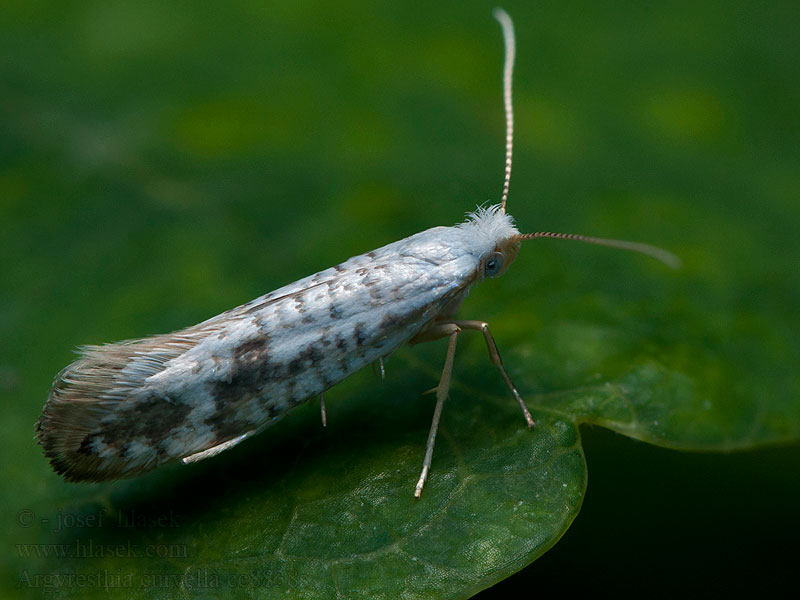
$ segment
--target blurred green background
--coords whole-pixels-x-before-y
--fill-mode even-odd
[[[316,3],[235,1],[226,3],[10,2],[0,6],[0,425],[4,441],[0,466],[8,591],[15,593],[22,560],[14,555],[20,529],[13,519],[19,508],[103,495],[103,488],[75,488],[57,479],[31,438],[54,373],[73,359],[73,347],[165,332],[192,324],[301,277],[429,226],[459,222],[464,212],[501,193],[503,160],[500,35],[488,2]],[[515,84],[516,150],[509,208],[523,230],[567,231],[645,241],[671,249],[686,261],[678,274],[606,250],[542,241],[525,248],[508,276],[476,289],[460,314],[491,321],[502,351],[504,337],[537,346],[536,334],[567,304],[565,318],[593,320],[580,307],[639,314],[654,325],[653,348],[685,368],[695,387],[710,395],[797,403],[799,393],[800,217],[800,55],[798,2],[547,2],[505,2],[517,26],[518,50]],[[788,579],[798,562],[800,450],[790,445],[742,454],[687,454],[656,448],[598,429],[583,429],[590,481],[582,512],[560,543],[533,565],[483,594],[487,598],[523,584],[533,595],[548,589],[620,586],[650,592],[744,578]],[[440,361],[441,348],[402,350]],[[483,359],[481,346],[473,341],[463,352]],[[794,424],[770,442],[790,442]],[[393,390],[382,387],[374,402],[391,398]],[[662,308],[675,318],[652,321]],[[563,383],[557,371],[543,386]]]

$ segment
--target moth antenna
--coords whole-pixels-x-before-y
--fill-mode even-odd
[[[536,233],[523,234],[517,237],[518,241],[539,238],[549,238],[573,240],[636,252],[649,256],[658,260],[671,268],[676,269],[680,268],[682,264],[682,260],[669,251],[647,244],[620,240],[592,237],[576,234],[545,232],[534,232]]]
[[[494,18],[501,24],[505,50],[503,74],[503,92],[506,123],[506,147],[504,185],[501,200],[501,210],[505,213],[505,207],[508,199],[512,164],[513,140],[513,120],[512,87],[513,72],[515,57],[515,36],[513,23],[509,15],[501,8],[494,8],[493,13]]]

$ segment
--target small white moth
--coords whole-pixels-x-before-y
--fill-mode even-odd
[[[545,232],[521,234],[506,211],[512,163],[513,121],[511,86],[515,49],[512,19],[501,9],[493,13],[502,26],[505,48],[503,81],[506,118],[506,158],[504,184],[500,204],[473,211],[465,222],[452,227],[436,227],[359,256],[281,288],[199,324],[173,333],[103,345],[82,347],[80,358],[57,374],[35,431],[55,471],[71,481],[99,481],[136,476],[171,461],[194,462],[217,454],[264,430],[305,400],[318,395],[369,363],[381,360],[403,344],[450,338],[444,366],[436,392],[436,405],[415,496],[419,497],[429,472],[440,415],[449,388],[457,337],[465,328],[483,333],[491,359],[521,408],[529,428],[535,423],[505,370],[487,322],[453,319],[473,283],[501,275],[516,257],[522,241],[542,237],[572,239],[645,253],[675,267],[679,261],[672,254],[645,244]]]

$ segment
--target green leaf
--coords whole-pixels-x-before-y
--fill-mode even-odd
[[[665,5],[651,11],[626,5],[505,6],[516,22],[519,49],[516,85],[517,147],[509,208],[523,231],[547,229],[638,240],[666,247],[683,257],[685,268],[675,273],[643,257],[555,240],[528,242],[505,277],[476,286],[459,315],[489,321],[508,371],[538,422],[530,431],[474,331],[461,336],[429,480],[419,501],[413,498],[433,408],[433,397],[421,393],[436,385],[444,358],[443,342],[401,349],[387,361],[385,382],[368,369],[326,393],[328,426],[322,429],[315,399],[253,440],[195,466],[170,465],[139,479],[95,485],[66,484],[51,471],[31,435],[53,375],[72,359],[72,346],[143,336],[184,327],[347,258],[434,225],[449,224],[501,189],[500,33],[484,5],[435,5],[422,13],[349,2],[326,9],[234,3],[219,7],[98,4],[47,10],[9,4],[0,16],[0,67],[9,88],[3,96],[0,213],[4,266],[0,273],[0,408],[5,447],[1,457],[5,595],[126,598],[227,597],[466,598],[510,576],[549,551],[579,514],[588,482],[580,426],[597,425],[664,448],[720,452],[796,443],[800,435],[800,286],[798,224],[798,49],[786,1],[750,13],[745,5]],[[798,493],[794,453],[776,450],[739,471],[719,469],[738,486],[723,499],[712,495],[678,511],[668,502],[647,513],[643,520],[714,523],[698,506],[730,507],[739,495],[746,506],[734,518],[769,514],[778,498],[751,500],[768,472],[784,481],[786,507]],[[587,429],[598,457],[610,448],[623,457],[593,472],[593,480],[632,488],[637,459],[655,474],[667,460],[643,445],[620,446]],[[587,522],[608,526],[589,543],[612,558],[629,542],[624,529],[637,517],[629,510]],[[589,549],[574,548],[552,585],[580,585],[572,575]],[[621,560],[616,575],[635,587],[637,572]],[[664,555],[685,556],[692,544],[680,539]],[[708,478],[699,461],[694,482]],[[546,571],[534,576],[540,592]]]

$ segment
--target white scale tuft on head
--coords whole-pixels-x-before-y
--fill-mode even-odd
[[[456,226],[465,236],[465,242],[476,254],[483,255],[493,251],[500,242],[520,235],[512,217],[499,204],[486,207],[478,207],[474,212],[468,213],[466,221]]]

